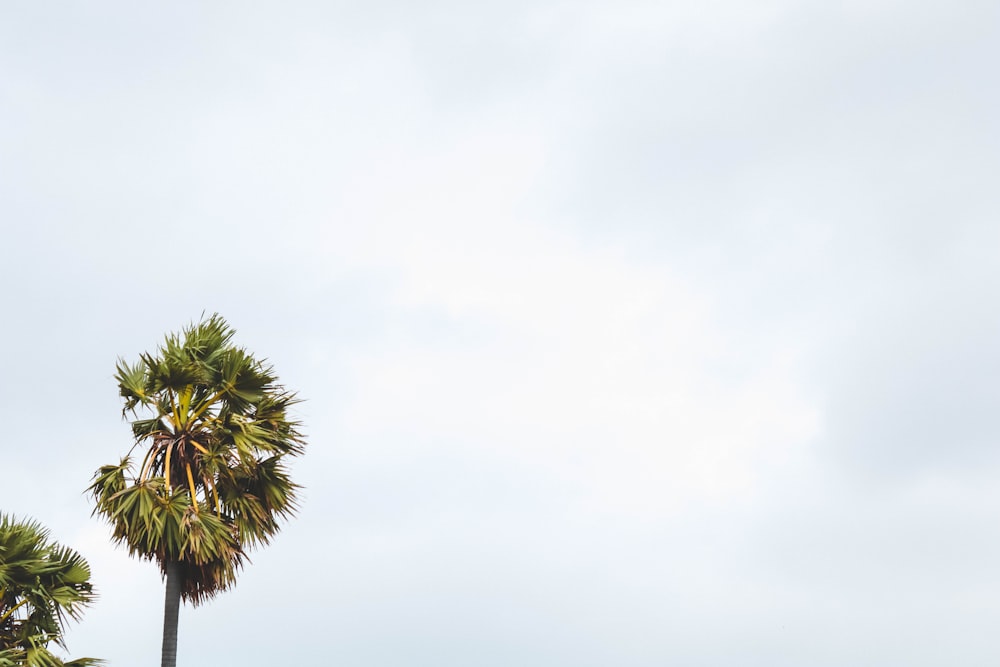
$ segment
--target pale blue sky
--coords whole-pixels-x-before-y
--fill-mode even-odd
[[[243,344],[271,360],[285,383],[308,399],[300,411],[312,444],[294,471],[306,488],[302,514],[246,569],[236,590],[181,616],[179,664],[333,664],[345,667],[650,667],[670,664],[712,667],[996,665],[1000,655],[993,633],[1000,618],[1000,459],[997,455],[1000,208],[992,179],[998,171],[998,8],[986,2],[422,2],[8,3],[0,11],[0,206],[3,261],[2,511],[34,516],[89,558],[102,599],[69,634],[71,654],[100,656],[121,667],[156,663],[164,595],[156,568],[112,548],[82,493],[93,471],[131,445],[112,377],[116,357],[132,358],[206,310],[227,316]]]

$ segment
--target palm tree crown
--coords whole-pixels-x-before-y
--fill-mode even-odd
[[[270,365],[231,343],[234,332],[222,317],[215,315],[168,336],[154,354],[144,353],[134,365],[118,360],[116,379],[124,401],[123,416],[129,420],[140,456],[127,455],[117,464],[100,467],[90,488],[96,502],[95,511],[111,523],[114,540],[127,546],[132,555],[157,561],[166,577],[169,567],[180,567],[182,599],[197,604],[232,586],[248,548],[267,543],[278,530],[280,520],[295,513],[297,485],[289,478],[283,457],[302,454],[305,442],[287,411],[299,399],[280,385]]]
[[[90,581],[90,570],[86,561],[74,550],[50,541],[48,531],[33,521],[19,521],[0,513],[0,667],[81,667],[100,664],[99,660],[87,658],[64,662],[48,650],[49,643],[54,643],[64,648],[62,633],[68,619],[77,620],[83,608],[91,603],[95,597]]]

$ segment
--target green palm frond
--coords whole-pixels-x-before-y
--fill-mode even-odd
[[[90,581],[90,567],[78,552],[49,540],[49,533],[35,521],[17,519],[0,513],[0,667],[10,665],[40,667],[58,667],[68,664],[47,650],[50,644],[63,645],[63,629],[69,619],[78,620],[83,609],[96,599]],[[90,658],[74,661],[78,665],[95,665],[101,662]]]
[[[64,661],[43,647],[36,647],[26,650],[20,649],[0,650],[0,667],[95,667],[105,664],[104,660],[92,658],[80,658],[69,661]]]

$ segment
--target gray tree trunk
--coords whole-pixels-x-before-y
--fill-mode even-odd
[[[163,640],[162,647],[161,667],[176,667],[176,659],[178,620],[182,583],[182,574],[180,564],[169,561],[166,566],[166,586],[164,610]]]

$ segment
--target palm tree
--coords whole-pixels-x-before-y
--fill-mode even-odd
[[[297,485],[290,480],[283,458],[303,454],[305,441],[287,410],[299,400],[279,384],[270,365],[231,343],[235,331],[218,314],[167,336],[154,354],[144,353],[134,365],[119,360],[116,377],[124,402],[123,417],[130,420],[140,458],[127,455],[117,464],[100,467],[90,488],[99,513],[111,524],[114,542],[126,545],[131,555],[158,562],[166,584],[162,667],[176,666],[177,620],[181,600],[197,605],[231,587],[250,547],[267,544],[278,531],[280,520],[295,514]]]
[[[86,561],[74,550],[50,541],[48,531],[35,522],[28,520],[20,521],[0,513],[0,667],[82,667],[101,664],[99,660],[84,658],[65,662],[49,651],[48,647],[52,642],[65,649],[62,632],[68,619],[77,620],[83,608],[91,603],[95,597],[90,581],[90,570]]]

